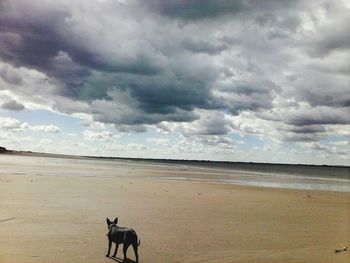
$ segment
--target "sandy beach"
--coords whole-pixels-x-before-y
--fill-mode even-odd
[[[36,175],[38,176],[0,174],[0,263],[73,262],[121,262],[122,248],[118,253],[119,259],[106,258],[107,240],[106,216],[112,219],[118,215],[120,225],[133,227],[137,232],[141,240],[140,252],[140,262],[147,263],[182,262],[326,262],[350,262],[350,252],[332,253],[336,247],[350,246],[350,193],[277,189],[216,184],[201,182],[187,182],[156,180],[139,177],[121,178],[113,178],[57,176]],[[133,251],[130,246],[127,257],[134,259]]]

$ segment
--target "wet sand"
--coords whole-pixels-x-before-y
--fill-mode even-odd
[[[17,175],[0,174],[0,263],[73,262],[121,262],[117,259],[105,258],[107,239],[106,217],[113,219],[118,216],[120,225],[133,227],[141,238],[140,255],[140,262],[147,263],[190,262],[294,262],[316,263],[323,262],[350,262],[350,252],[332,253],[336,247],[350,246],[350,193],[277,189],[249,187],[199,182],[164,181],[139,177],[127,178]],[[128,257],[135,259],[131,246],[128,251]],[[120,259],[122,251],[120,246],[118,254]]]

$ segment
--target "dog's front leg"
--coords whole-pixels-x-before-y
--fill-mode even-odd
[[[109,257],[110,252],[112,243],[113,242],[109,240],[108,247],[108,254],[107,252],[106,257]]]
[[[119,244],[117,242],[116,244],[115,251],[113,255],[113,257],[116,257],[118,249]]]

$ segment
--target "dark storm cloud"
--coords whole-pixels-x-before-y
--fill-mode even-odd
[[[200,1],[196,0],[192,0],[186,1],[187,0],[171,1],[152,0],[150,1],[144,1],[140,2],[148,7],[152,11],[154,11],[166,16],[183,18],[184,19],[200,19],[204,17],[213,17],[225,14],[238,12],[244,8],[244,4],[243,1],[233,1],[219,0],[215,1],[209,0]]]
[[[329,136],[333,129],[328,128],[335,124],[339,129],[343,124],[346,130],[346,125],[350,124],[350,108],[333,108],[325,106],[319,106],[314,108],[310,107],[302,108],[304,107],[295,108],[294,106],[289,112],[286,108],[283,112],[256,114],[262,119],[269,121],[270,125],[275,125],[278,132],[276,136],[280,140],[290,142],[316,142],[323,138]]]
[[[58,7],[55,5],[47,9],[34,1],[34,4],[18,1],[3,1],[1,4],[0,15],[0,56],[4,62],[8,62],[17,67],[22,66],[40,71],[64,84],[64,89],[57,91],[63,95],[78,98],[83,89],[88,77],[91,76],[91,70],[98,70],[108,72],[125,72],[139,74],[151,75],[157,73],[160,69],[159,65],[153,62],[151,57],[145,53],[135,52],[132,58],[116,59],[112,59],[100,49],[96,46],[86,44],[75,35],[72,13],[67,7]]]
[[[328,90],[330,91],[324,90],[314,92],[310,90],[308,90],[303,93],[302,92],[303,99],[307,100],[312,106],[316,106],[320,105],[338,107],[350,107],[350,95],[344,88],[344,92],[343,96],[336,96],[339,95],[334,92],[335,91]]]
[[[145,132],[147,131],[147,127],[144,125],[118,125],[115,127],[119,130],[117,131],[128,133],[133,132],[140,133]]]
[[[128,130],[130,131],[135,130],[139,131],[139,127],[132,128],[131,126],[134,125],[139,126],[144,124],[153,125],[165,120],[171,122],[190,122],[198,118],[198,117],[194,112],[175,109],[168,113],[163,113],[145,112],[142,108],[140,109],[136,107],[134,108],[130,108],[126,105],[120,108],[113,105],[109,107],[104,107],[100,104],[99,107],[94,109],[91,113],[96,121],[107,123],[114,123],[122,131]],[[96,108],[96,103],[92,105]],[[144,128],[141,129],[144,130]]]
[[[310,49],[310,51],[311,55],[324,57],[332,52],[337,51],[341,51],[350,49],[350,34],[348,28],[348,24],[344,25],[339,25],[339,28],[335,29],[337,30],[332,32],[327,32],[326,35],[322,36],[322,38],[318,39],[316,39],[312,49]],[[350,14],[347,19],[349,22],[350,16]]]
[[[276,86],[273,82],[269,81],[268,81],[264,83],[264,81],[259,82],[253,81],[235,81],[227,85],[223,86],[220,90],[224,92],[228,92],[240,95],[249,96],[256,94],[262,95],[265,94],[269,94],[274,91],[277,87]]]
[[[304,101],[308,102],[311,106],[315,107],[320,106],[326,106],[335,108],[350,107],[350,95],[349,76],[341,74],[329,72],[324,72],[323,68],[315,67],[317,68],[311,66],[308,70],[308,74],[300,78],[293,82],[295,89],[292,95],[299,101]],[[344,59],[344,63],[350,68],[350,62],[346,62]],[[332,69],[332,65],[328,65],[328,69]]]
[[[258,0],[239,0],[235,1],[227,0],[172,0],[168,1],[156,0],[150,0],[148,1],[139,1],[140,5],[144,5],[152,11],[166,16],[190,20],[197,20],[207,18],[215,18],[224,15],[234,15],[243,12],[249,12],[253,9],[263,9],[267,10],[274,9],[285,8],[294,4],[289,1],[270,0],[262,2]]]
[[[184,43],[183,42],[185,48],[195,53],[204,53],[212,55],[217,54],[223,51],[228,48],[228,46],[224,44],[218,43],[219,44],[213,43],[212,43],[202,40],[187,39]]]
[[[25,67],[43,72],[49,77],[57,79],[61,81],[71,88],[70,94],[83,83],[81,78],[89,74],[87,70],[79,66],[70,59],[67,53],[63,53],[67,48],[67,43],[68,39],[64,39],[60,35],[66,25],[68,26],[65,21],[70,15],[69,11],[65,10],[48,10],[45,12],[39,12],[30,8],[26,9],[26,6],[12,6],[5,0],[2,5],[0,20],[1,27],[0,28],[0,57],[6,62],[8,62],[17,67]],[[16,9],[12,12],[8,12],[11,7]]]
[[[4,103],[0,105],[0,108],[12,111],[21,111],[25,109],[24,105],[13,100],[11,100],[9,101]]]
[[[327,113],[327,112],[320,113],[318,112],[314,112],[306,114],[302,114],[291,117],[287,122],[289,124],[297,126],[314,125],[340,124],[350,124],[350,113],[349,111],[339,112],[331,110]]]
[[[257,80],[235,81],[221,85],[219,90],[222,100],[220,104],[227,109],[234,115],[239,115],[243,111],[258,111],[265,110],[273,108],[272,103],[279,89],[273,82],[262,79],[257,78]]]
[[[349,13],[343,3],[315,0],[311,1],[245,0],[234,1],[218,0],[125,1],[83,1],[34,1],[15,0],[0,2],[0,64],[0,77],[4,84],[0,89],[13,91],[14,97],[33,101],[32,94],[55,110],[68,114],[81,113],[92,116],[94,120],[106,123],[113,123],[121,131],[144,131],[146,126],[166,122],[190,122],[193,129],[185,128],[180,131],[186,134],[209,136],[223,135],[232,132],[232,126],[225,115],[238,117],[249,112],[259,120],[270,120],[274,129],[286,133],[285,140],[310,140],[323,134],[327,125],[340,124],[349,124],[350,93],[348,72],[349,64],[345,58],[349,58],[349,34],[347,28]],[[278,129],[278,124],[289,125],[289,129]],[[252,129],[261,130],[253,125]]]
[[[182,133],[186,136],[190,136],[197,135],[201,136],[203,135],[207,136],[220,135],[225,135],[232,131],[231,123],[225,119],[225,115],[222,113],[214,111],[204,111],[203,113],[202,111],[198,120],[194,121],[190,127],[186,126],[181,128]]]
[[[10,67],[3,66],[0,70],[0,78],[1,78],[6,82],[9,84],[14,85],[21,85],[23,82],[21,76],[12,72],[9,68]]]
[[[314,133],[322,133],[326,132],[326,130],[324,126],[312,125],[308,125],[306,126],[296,127],[292,127],[290,130],[290,131],[298,134],[303,133],[301,134]]]
[[[92,103],[92,108],[91,112],[99,122],[111,122],[117,124],[139,125],[142,124],[154,124],[162,121],[185,122],[190,122],[198,117],[192,111],[197,108],[206,109],[215,109],[221,106],[211,90],[212,86],[211,78],[212,70],[203,68],[204,74],[197,70],[192,71],[184,66],[155,76],[150,76],[130,74],[104,74],[97,76],[84,87],[84,96],[92,98],[93,94],[99,91],[108,95],[100,100]],[[63,104],[61,108],[65,108]]]
[[[280,133],[281,138],[283,141],[292,142],[307,142],[318,141],[322,138],[326,136],[327,132],[325,127],[321,125],[310,125],[298,126],[294,126],[288,125],[290,126],[278,129]]]
[[[340,1],[335,1],[331,4],[328,3],[324,5],[325,9],[326,15],[327,16],[322,19],[327,21],[326,25],[316,34],[311,37],[308,41],[308,45],[307,50],[312,56],[316,56],[325,57],[335,52],[342,52],[350,49],[350,33],[348,27],[350,16],[349,7],[344,6],[344,4]]]
[[[303,134],[287,133],[283,133],[281,139],[285,142],[313,142],[318,141],[323,137],[317,134]]]
[[[128,83],[131,95],[138,100],[140,104],[139,106],[147,113],[153,113],[166,114],[174,112],[177,109],[181,109],[187,111],[191,111],[195,108],[200,108],[209,109],[218,107],[214,98],[211,94],[210,88],[207,83],[199,80],[188,78],[183,79],[166,79],[162,82],[154,82],[154,78],[147,81],[136,83]]]

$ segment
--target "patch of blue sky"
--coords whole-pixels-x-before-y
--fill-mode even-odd
[[[236,142],[246,142],[244,141],[248,138],[247,137],[243,137],[239,134],[241,133],[235,132],[231,133],[230,133],[226,135],[226,137],[235,141]]]
[[[326,137],[325,137],[320,140],[320,143],[326,144],[324,143],[330,143],[342,141],[349,141],[349,138],[346,137],[341,135],[331,135]]]
[[[8,111],[4,110],[0,112],[0,116],[5,117],[13,118],[18,120],[22,122],[26,122],[31,125],[54,125],[60,128],[62,132],[69,133],[79,133],[86,129],[81,123],[81,119],[74,117],[45,110],[27,110],[16,112],[18,111]]]
[[[261,139],[259,136],[253,135],[246,135],[248,136],[240,137],[239,136],[239,141],[243,141],[244,142],[243,144],[239,144],[241,149],[251,149],[254,147],[259,147],[264,145],[267,143],[266,141]]]

